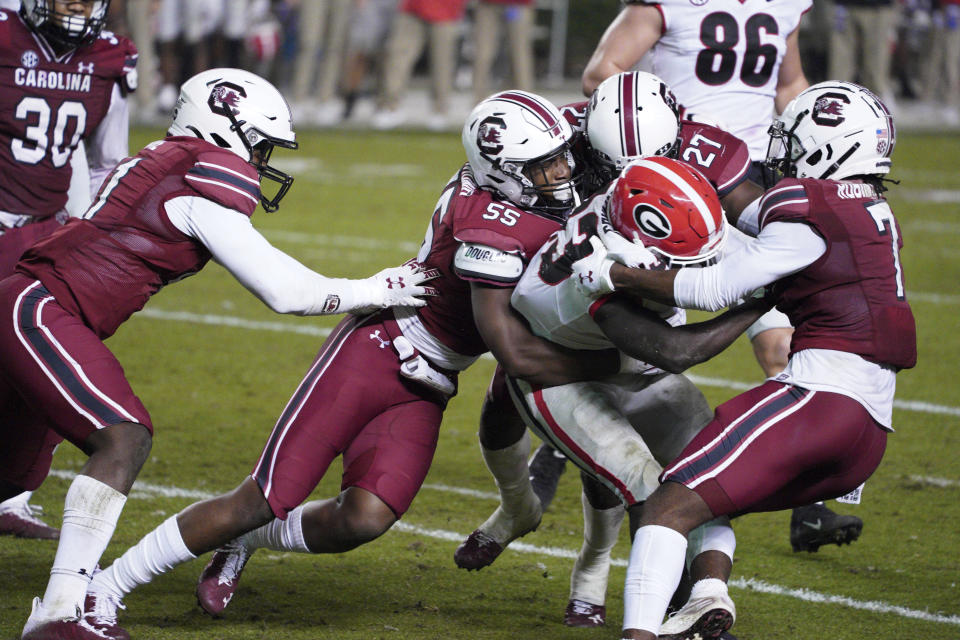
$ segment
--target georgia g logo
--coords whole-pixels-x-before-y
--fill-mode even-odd
[[[644,234],[652,238],[660,240],[669,237],[672,231],[672,227],[670,221],[661,211],[650,205],[645,204],[639,204],[634,208],[633,215],[639,229]]]
[[[246,92],[242,87],[230,82],[220,82],[214,86],[208,99],[208,104],[212,112],[226,117],[228,114],[227,109],[230,109],[235,115],[237,112],[237,105],[240,99],[246,97]]]
[[[818,125],[825,126],[834,127],[839,125],[845,121],[844,111],[845,105],[850,104],[849,98],[845,94],[831,92],[819,96],[814,105],[811,117]]]
[[[497,116],[489,116],[480,123],[477,132],[477,146],[481,152],[487,155],[495,156],[503,150],[502,135],[506,128],[506,124],[504,120]]]

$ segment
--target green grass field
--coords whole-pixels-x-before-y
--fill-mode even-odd
[[[788,513],[750,515],[735,522],[738,541],[732,591],[739,613],[733,632],[742,640],[793,640],[797,638],[958,640],[960,631],[960,392],[952,381],[960,355],[957,314],[960,309],[960,174],[947,162],[960,156],[960,137],[903,135],[894,156],[893,208],[902,224],[907,289],[919,324],[919,367],[900,374],[895,426],[884,461],[866,487],[861,506],[831,504],[837,511],[859,515],[866,522],[861,540],[848,547],[824,547],[816,554],[793,554],[788,543]],[[494,486],[478,452],[476,417],[494,363],[484,358],[461,377],[461,390],[446,413],[438,452],[426,485],[401,523],[379,540],[344,555],[311,556],[260,551],[250,563],[224,620],[202,616],[194,601],[194,584],[206,557],[181,567],[128,597],[122,621],[136,639],[420,639],[619,638],[624,567],[630,544],[624,526],[610,582],[607,628],[574,631],[561,625],[573,555],[581,542],[579,481],[569,470],[541,527],[487,569],[473,574],[456,568],[451,557],[456,546],[495,506]],[[232,488],[250,471],[280,411],[336,318],[310,319],[274,315],[213,262],[201,274],[165,289],[108,341],[157,425],[154,447],[103,560],[108,564],[149,530],[196,499]],[[253,217],[256,225],[273,243],[322,273],[335,276],[364,276],[415,255],[440,189],[464,158],[458,135],[307,133],[302,136],[301,150],[283,159],[298,180],[278,213]],[[0,538],[0,638],[18,638],[33,596],[42,594],[56,547],[52,542]],[[762,377],[744,337],[731,350],[693,371],[713,406]],[[83,465],[83,455],[66,443],[56,454],[53,474],[34,496],[58,525],[69,476]],[[340,485],[336,463],[314,495],[333,496]],[[161,133],[139,129],[130,144],[136,149]]]

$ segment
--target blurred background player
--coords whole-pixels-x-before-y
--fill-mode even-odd
[[[513,90],[496,94],[478,104],[468,117],[461,134],[468,160],[442,190],[416,261],[439,277],[430,284],[440,293],[417,310],[394,308],[344,319],[323,345],[316,360],[279,419],[253,472],[233,492],[191,505],[152,531],[91,582],[96,624],[115,630],[119,601],[135,587],[202,553],[219,547],[202,573],[196,590],[199,603],[209,614],[220,614],[233,597],[245,564],[257,548],[313,553],[342,553],[380,537],[406,512],[424,480],[436,448],[441,420],[449,399],[456,393],[458,374],[490,349],[510,373],[547,385],[592,378],[617,370],[619,358],[615,351],[581,354],[536,337],[510,305],[510,295],[528,259],[560,224],[576,198],[570,147],[572,132],[556,108],[538,95]],[[337,456],[343,455],[341,490],[338,496],[304,503]]]
[[[404,123],[404,117],[399,108],[409,84],[415,64],[425,45],[429,44],[429,63],[433,114],[429,121],[430,128],[445,128],[449,116],[459,30],[467,0],[400,0],[387,41],[380,97],[371,124],[376,129],[392,129]]]
[[[49,472],[54,445],[65,437],[90,457],[67,491],[59,545],[44,596],[36,599],[23,631],[23,640],[109,638],[82,616],[89,581],[116,525],[130,488],[151,448],[152,426],[148,413],[130,387],[121,365],[102,342],[163,286],[198,272],[212,257],[274,311],[304,315],[341,313],[399,304],[423,304],[415,296],[426,292],[416,284],[424,277],[413,267],[390,268],[366,280],[330,279],[315,273],[269,244],[251,225],[250,218],[259,203],[267,211],[276,210],[294,179],[268,164],[274,147],[297,148],[288,106],[274,86],[242,69],[212,69],[185,83],[168,136],[118,165],[83,218],[74,219],[27,250],[12,275],[0,282],[0,370],[5,446],[0,454],[0,498],[37,486]]]
[[[721,262],[703,269],[655,271],[626,268],[592,255],[574,266],[574,275],[606,271],[615,290],[689,308],[716,311],[766,286],[796,325],[789,365],[781,374],[717,407],[714,419],[664,471],[662,483],[645,503],[631,556],[643,561],[628,568],[623,639],[654,640],[682,614],[701,637],[715,637],[734,623],[735,613],[726,600],[726,587],[712,580],[694,584],[690,608],[662,624],[664,613],[681,576],[690,530],[721,515],[779,510],[846,495],[855,495],[881,462],[891,424],[897,372],[916,364],[916,326],[906,295],[899,254],[902,243],[899,226],[883,194],[895,140],[894,121],[881,101],[863,86],[829,80],[810,87],[791,102],[770,128],[770,162],[785,178],[765,194],[758,209],[741,214],[738,224],[744,230],[760,229],[748,248],[726,254]],[[576,280],[587,288],[599,280]]]
[[[137,49],[128,38],[102,33],[110,0],[93,1],[25,0],[18,12],[0,9],[0,63],[11,72],[3,74],[0,97],[0,278],[8,276],[25,248],[62,226],[68,215],[68,195],[71,191],[74,149],[84,145],[89,182],[74,184],[69,208],[75,215],[86,209],[108,172],[128,154],[129,94],[136,89]],[[0,533],[35,538],[57,538],[58,531],[36,517],[38,509],[28,503],[30,491],[0,503]]]
[[[642,62],[671,87],[683,109],[683,117],[713,123],[747,143],[753,163],[750,179],[758,185],[770,186],[764,172],[768,127],[774,115],[808,85],[801,63],[799,45],[799,23],[812,4],[811,0],[772,4],[766,0],[713,0],[709,13],[688,0],[626,0],[624,8],[606,30],[586,66],[582,76],[583,92],[589,96],[602,80],[618,72],[630,70]],[[793,510],[790,526],[790,541],[793,549],[815,551],[824,543],[850,543],[859,537],[863,524],[861,518],[837,514],[820,503]],[[767,377],[773,377],[785,368],[793,330],[785,315],[774,308],[747,331],[759,365]],[[559,464],[543,453],[542,466],[555,475]],[[547,493],[555,483],[537,480]],[[539,455],[532,460],[535,468],[541,466]]]
[[[532,32],[535,16],[534,0],[480,0],[474,4],[474,30],[473,34],[474,50],[473,81],[474,99],[478,102],[490,93],[490,79],[492,67],[501,48],[501,26],[505,26],[511,67],[512,88],[523,90],[532,90],[534,86],[534,58]]]

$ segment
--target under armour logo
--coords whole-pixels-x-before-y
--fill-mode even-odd
[[[388,289],[398,288],[399,289],[405,288],[403,277],[399,277],[395,279],[388,276],[385,280]]]
[[[390,344],[390,340],[385,340],[380,337],[380,330],[375,330],[373,333],[369,334],[370,339],[375,339],[379,341],[379,348],[384,349]]]
[[[78,71],[81,73],[87,73],[92,74],[94,71],[94,62],[86,63],[82,62],[78,62]]]
[[[593,283],[594,279],[592,270],[585,273],[578,274],[579,279],[581,284],[588,283]]]

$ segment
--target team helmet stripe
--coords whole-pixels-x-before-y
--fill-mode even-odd
[[[703,220],[709,235],[713,235],[717,230],[717,224],[707,203],[702,197],[683,177],[657,161],[650,159],[646,159],[639,162],[639,163],[665,178],[675,185],[679,189],[691,200]]]
[[[529,94],[519,92],[509,91],[498,94],[497,99],[518,104],[532,112],[544,123],[546,130],[559,129],[560,123],[553,111],[550,107]]]
[[[620,87],[620,99],[621,111],[620,116],[621,142],[624,155],[628,157],[633,157],[640,154],[639,132],[636,120],[636,91],[635,74],[621,74]]]

